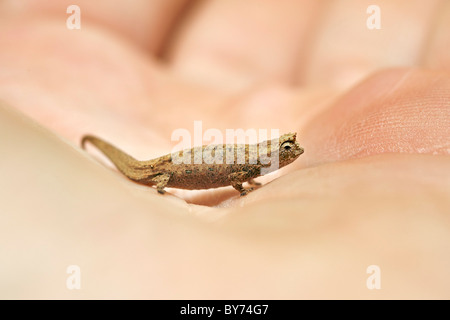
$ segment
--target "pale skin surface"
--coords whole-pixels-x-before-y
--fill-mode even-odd
[[[192,11],[175,32],[167,32],[186,1],[140,1],[135,2],[130,14],[127,2],[99,1],[82,20],[82,30],[65,29],[65,8],[73,2],[29,1],[22,7],[3,1],[0,6],[0,148],[0,239],[0,298],[446,298],[450,298],[450,151],[450,43],[450,4],[446,1],[377,1],[382,9],[382,29],[370,31],[365,27],[367,1],[287,1],[283,6],[265,1],[209,1]],[[278,128],[282,132],[298,132],[297,138],[306,153],[281,172],[281,176],[241,199],[231,187],[204,191],[173,191],[161,197],[156,190],[132,183],[79,148],[80,137],[86,133],[100,135],[139,159],[149,159],[172,151],[171,132],[178,127],[192,130],[194,120],[203,120],[203,128]],[[70,290],[65,287],[67,265],[80,265],[82,273],[82,290]],[[381,290],[366,289],[366,268],[373,264],[381,266]],[[79,1],[82,12],[88,1]]]

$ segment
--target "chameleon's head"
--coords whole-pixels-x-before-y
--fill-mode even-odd
[[[278,147],[279,159],[279,168],[283,167],[291,163],[297,159],[304,151],[300,146],[296,140],[296,133],[290,133],[282,135],[279,139]]]

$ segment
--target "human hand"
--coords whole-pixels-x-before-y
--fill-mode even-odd
[[[191,11],[177,28],[173,27],[187,2],[173,1],[136,2],[132,8],[125,3],[97,2],[94,8],[87,2],[79,2],[83,17],[81,30],[67,30],[65,9],[70,3],[31,1],[15,14],[3,7],[1,46],[2,73],[0,91],[2,99],[76,145],[83,133],[96,133],[141,159],[152,158],[171,151],[170,133],[178,127],[190,129],[194,120],[202,120],[204,128],[278,128],[282,131],[298,131],[305,154],[283,172],[283,176],[241,199],[230,189],[174,193],[180,197],[161,197],[151,190],[136,186],[91,161],[77,149],[76,153],[50,134],[39,131],[10,111],[2,110],[4,138],[2,144],[9,156],[3,159],[3,178],[4,236],[11,240],[3,248],[3,256],[10,257],[2,277],[14,279],[14,288],[27,284],[29,297],[74,297],[74,292],[60,286],[61,271],[70,263],[79,263],[86,272],[85,283],[98,283],[75,294],[84,297],[271,298],[338,297],[368,298],[448,297],[448,246],[449,178],[448,174],[449,130],[448,23],[449,8],[445,2],[381,3],[382,30],[368,30],[365,24],[367,4],[294,1],[276,5],[272,2],[210,1]],[[375,292],[365,288],[366,269],[369,264],[378,264],[382,269],[383,289]],[[25,281],[17,266],[39,267],[43,273],[36,278],[27,268]],[[112,287],[112,279],[119,277],[123,284]],[[37,220],[18,229],[19,222]],[[12,291],[13,296],[24,297],[24,293]],[[63,185],[48,176],[60,177]],[[42,254],[30,256],[31,249]],[[28,201],[20,204],[25,194]],[[227,207],[208,208],[200,205]]]

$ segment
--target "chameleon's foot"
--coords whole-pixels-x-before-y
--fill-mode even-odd
[[[243,182],[252,180],[251,177],[247,171],[242,171],[240,172],[236,172],[229,174],[228,179],[229,177],[230,183],[238,192],[239,192],[241,196],[245,196],[248,193],[253,190],[253,188],[245,189],[242,184]]]
[[[164,173],[165,174],[158,175],[153,178],[152,177],[152,182],[156,184],[156,186],[158,193],[163,194],[165,193],[164,189],[167,185],[170,179],[170,174]]]
[[[247,182],[252,185],[256,186],[260,186],[263,184],[261,183],[256,181],[252,178],[247,181]]]
[[[254,188],[250,188],[248,189],[244,189],[240,194],[240,196],[244,196],[248,194],[250,192],[254,190]]]

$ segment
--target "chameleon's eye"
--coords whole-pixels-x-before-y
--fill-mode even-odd
[[[282,149],[285,151],[290,151],[292,149],[293,145],[293,143],[289,141],[284,142],[281,146],[281,150]]]

